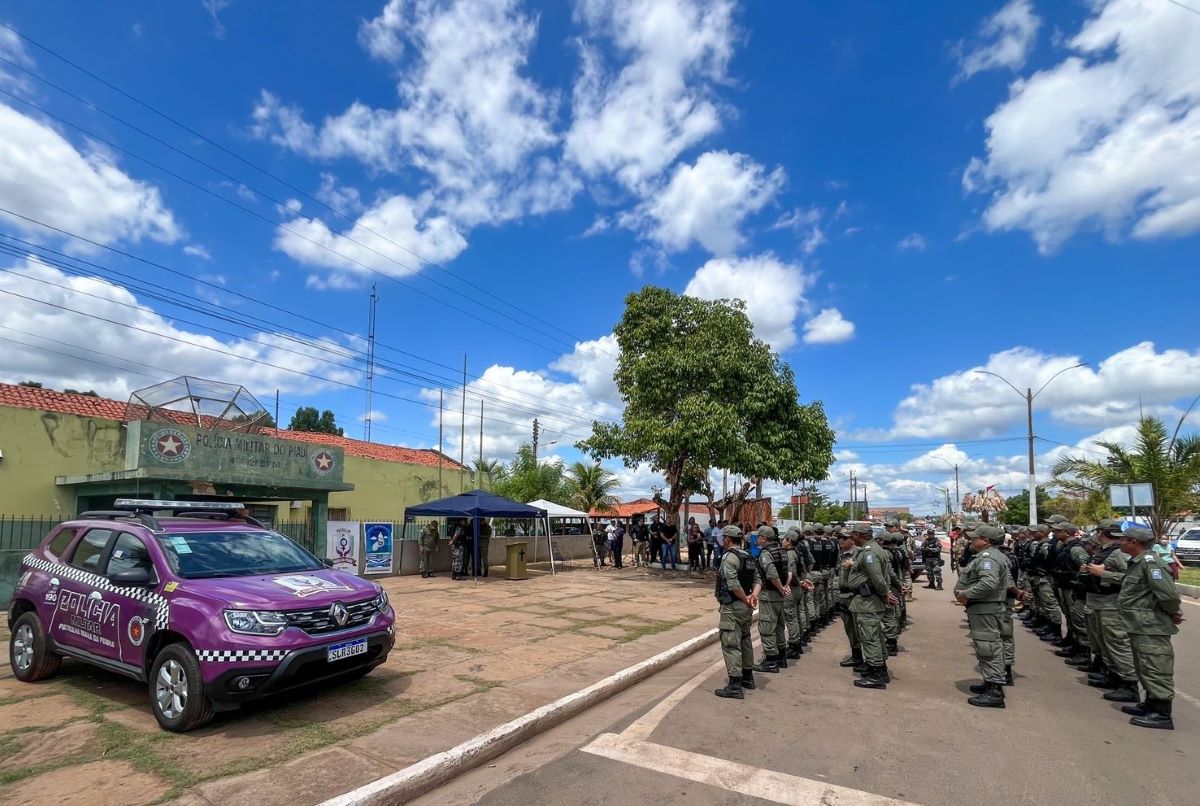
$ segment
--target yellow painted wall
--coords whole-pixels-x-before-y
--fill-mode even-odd
[[[75,503],[73,490],[55,486],[55,476],[117,471],[124,469],[124,449],[122,424],[116,421],[10,407],[0,407],[0,451],[4,452],[0,465],[0,514],[21,516],[68,516],[74,514]]]

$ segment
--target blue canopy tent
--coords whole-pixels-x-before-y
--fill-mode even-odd
[[[508,499],[477,488],[472,491],[405,508],[405,521],[417,517],[459,517],[471,519],[473,526],[473,568],[476,578],[480,567],[479,518],[490,517],[547,520],[546,510]],[[547,521],[547,539],[552,575],[555,571],[552,546],[550,546],[549,525]]]

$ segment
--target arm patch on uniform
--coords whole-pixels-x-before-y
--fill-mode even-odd
[[[985,561],[982,566],[983,570],[988,571],[992,570],[992,563],[989,561]]]
[[[1150,570],[1151,578],[1155,580],[1159,580],[1163,579],[1162,569],[1155,568]]]
[[[865,557],[864,562],[870,564],[874,563],[874,556],[870,554],[869,554]]]

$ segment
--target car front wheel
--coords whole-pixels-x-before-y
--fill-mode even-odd
[[[186,732],[203,726],[213,718],[213,706],[205,692],[199,663],[195,655],[187,645],[175,642],[163,648],[152,665],[149,683],[149,690],[152,706],[157,720],[164,729],[174,732]]]
[[[10,640],[10,664],[14,674],[20,680],[26,682],[36,682],[55,674],[61,666],[62,657],[49,651],[47,637],[40,621],[35,612],[27,612],[20,616],[14,624]]]

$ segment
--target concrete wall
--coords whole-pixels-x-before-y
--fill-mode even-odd
[[[71,489],[55,487],[55,476],[117,471],[124,468],[124,433],[120,422],[10,407],[0,407],[0,449],[4,457],[0,462],[0,513],[17,516],[73,516],[75,508],[74,493]]]
[[[491,541],[488,562],[489,567],[504,567],[507,557],[507,542],[527,541],[526,563],[544,563],[549,561],[544,535],[535,543],[533,538],[515,538],[493,537]],[[556,561],[571,559],[578,561],[591,562],[592,554],[590,536],[558,536],[553,538]],[[394,561],[394,575],[413,575],[419,573],[419,543],[415,540],[403,540],[397,542],[398,555]],[[448,573],[450,568],[450,550],[448,541],[439,540],[434,556],[435,571]]]

